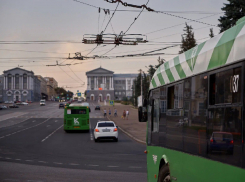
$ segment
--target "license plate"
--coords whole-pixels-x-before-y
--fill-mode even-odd
[[[101,131],[106,132],[110,132],[110,130],[108,129],[104,129]]]
[[[78,126],[74,126],[74,128],[81,128]]]

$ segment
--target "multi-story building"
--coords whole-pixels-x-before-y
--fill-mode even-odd
[[[132,89],[133,81],[137,76],[137,74],[114,74],[114,72],[105,69],[100,67],[96,69],[86,72],[87,78],[87,82],[86,99],[89,100],[99,101],[110,100],[122,100],[127,97],[128,98],[132,97]]]
[[[133,90],[132,88],[133,86],[133,81],[136,79],[137,75],[138,74],[115,74],[113,75],[114,79],[114,90],[115,100],[124,100],[122,99],[126,98],[128,99],[132,97],[133,93],[132,94]]]
[[[35,77],[33,72],[23,69],[17,67],[9,70],[4,71],[3,77],[3,101],[39,101],[40,99],[40,82],[37,77]]]
[[[55,90],[58,86],[58,83],[54,78],[50,77],[45,77],[45,79],[47,83],[47,90],[48,100],[54,100],[57,94],[56,94]]]
[[[3,82],[4,78],[3,75],[0,75],[0,102],[3,102]]]
[[[86,72],[87,78],[87,85],[86,96],[87,100],[98,101],[110,100],[114,99],[114,95],[113,78],[113,72],[100,67],[101,68],[99,68]]]
[[[40,75],[36,75],[36,77],[40,80],[41,84],[40,88],[41,92],[41,98],[44,99],[48,99],[47,88],[47,82],[45,78],[44,78]]]

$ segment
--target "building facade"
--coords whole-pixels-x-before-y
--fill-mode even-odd
[[[41,96],[40,91],[40,82],[36,76],[34,76],[34,72],[19,68],[12,68],[14,69],[7,70],[3,72],[3,101],[39,101]]]
[[[56,94],[55,90],[58,86],[58,83],[54,78],[50,77],[45,77],[45,79],[47,83],[47,90],[48,100],[55,100],[55,97],[57,96],[57,92]]]
[[[114,94],[113,75],[114,72],[113,72],[100,67],[101,68],[99,68],[86,72],[87,78],[87,82],[86,99],[88,100],[95,101],[114,100]]]
[[[3,75],[0,75],[0,102],[3,102],[3,82],[4,78]]]
[[[44,78],[40,75],[36,75],[36,76],[40,81],[41,85],[40,86],[41,95],[41,99],[46,99],[47,100],[48,99],[47,88],[47,82],[45,78]]]
[[[115,100],[122,100],[127,97],[128,99],[133,96],[132,95],[132,87],[134,79],[137,77],[137,74],[114,74],[114,72],[100,67],[96,69],[86,72],[87,79],[87,83],[86,98],[88,100],[94,101]]]
[[[132,97],[133,93],[133,82],[136,78],[139,75],[137,74],[114,74],[114,90],[115,100],[122,100],[126,98],[129,99]]]

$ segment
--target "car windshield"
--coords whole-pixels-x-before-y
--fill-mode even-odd
[[[232,140],[233,138],[232,134],[224,133],[214,133],[213,136],[215,140],[221,140],[228,139]]]
[[[71,114],[86,114],[86,109],[71,109]]]
[[[98,127],[114,127],[115,126],[114,123],[98,123]]]

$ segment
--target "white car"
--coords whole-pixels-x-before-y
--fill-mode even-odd
[[[114,141],[118,142],[118,129],[114,122],[112,121],[98,121],[94,129],[94,141],[96,142],[100,139],[114,139]]]
[[[21,102],[21,105],[27,105],[29,104],[25,102]]]
[[[4,105],[0,105],[0,108],[3,109],[7,109],[7,106]]]

